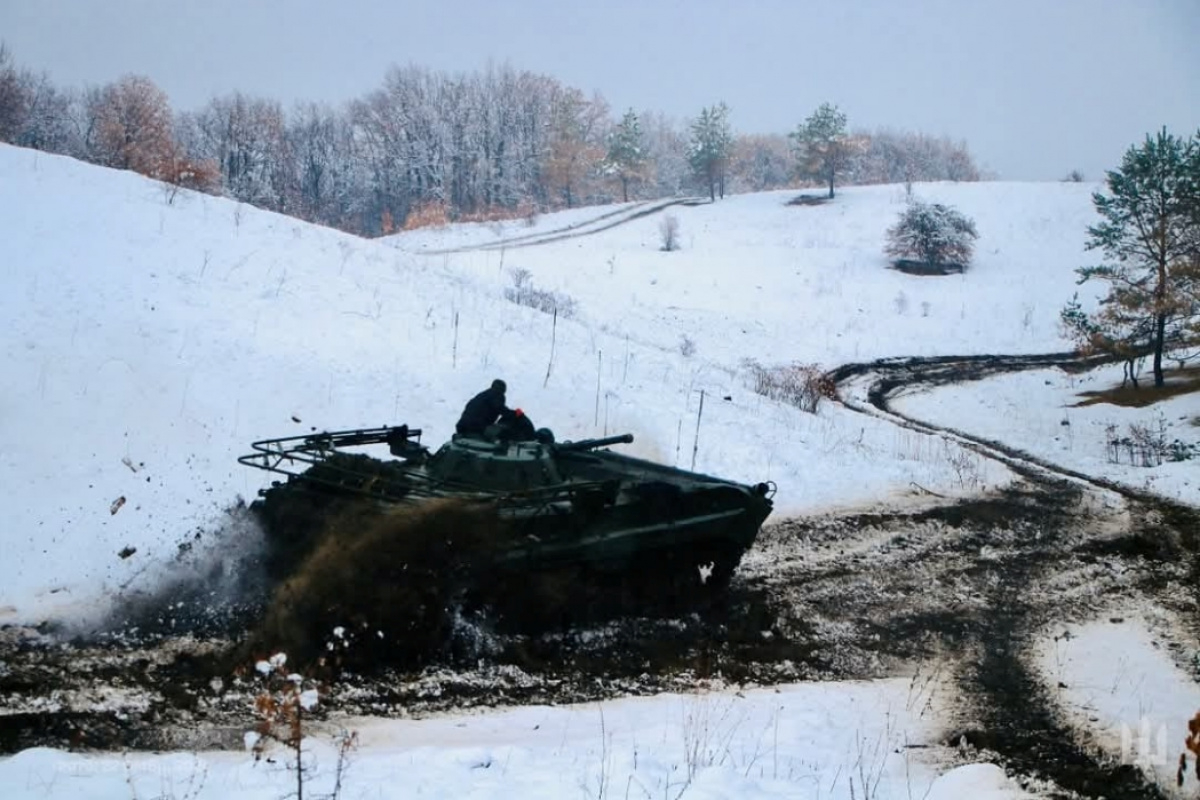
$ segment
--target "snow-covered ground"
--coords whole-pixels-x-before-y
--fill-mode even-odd
[[[236,464],[251,440],[316,430],[407,423],[422,427],[429,445],[447,438],[465,400],[498,376],[508,380],[510,401],[565,439],[631,430],[634,452],[696,469],[747,481],[775,480],[778,515],[903,502],[913,482],[944,495],[965,495],[1010,481],[1008,470],[976,456],[969,486],[947,443],[826,403],[815,416],[752,393],[746,359],[769,366],[797,361],[829,366],[883,356],[1064,351],[1056,319],[1076,285],[1094,185],[1058,184],[918,185],[919,198],[951,203],[975,218],[981,234],[974,268],[962,277],[909,277],[886,268],[881,239],[905,200],[896,186],[843,189],[829,206],[788,207],[786,192],[733,197],[710,206],[671,208],[682,230],[682,251],[660,251],[658,214],[592,235],[527,248],[421,255],[427,252],[584,223],[616,208],[578,210],[525,223],[407,233],[374,243],[221,199],[182,193],[172,201],[153,181],[56,157],[0,145],[0,257],[8,290],[0,298],[6,388],[0,394],[0,477],[6,512],[0,532],[0,623],[85,620],[103,612],[107,595],[152,585],[184,539],[220,528],[223,509],[265,486],[270,477]],[[405,722],[365,722],[346,797],[474,796],[583,797],[851,797],[881,797],[1020,797],[994,766],[951,767],[951,752],[902,748],[901,744],[937,742],[943,722],[910,704],[911,680],[821,685],[731,694],[726,692]],[[1198,502],[1193,462],[1118,473],[1096,456],[1106,421],[1156,420],[1160,410],[1064,409],[1071,387],[1052,374],[995,379],[907,399],[903,408],[1073,466]],[[0,793],[5,797],[280,796],[288,776],[243,754],[87,756],[39,750],[0,760]],[[503,299],[518,268],[539,288],[567,293],[579,303],[574,319],[558,319]],[[1191,394],[1162,407],[1174,434],[1197,441],[1198,398]],[[873,774],[879,785],[867,796],[860,780]]]
[[[603,797],[773,798],[778,797],[922,797],[956,800],[952,787],[970,776],[969,787],[1004,786],[1003,774],[970,770],[938,776],[947,769],[931,760],[929,746],[937,744],[936,702],[905,679],[867,683],[815,684],[732,693],[706,691],[565,707],[527,707],[480,715],[460,715],[417,721],[356,721],[360,747],[351,755],[342,797],[598,798]],[[164,796],[203,798],[276,798],[294,786],[294,776],[283,763],[256,763],[246,754],[87,756],[43,750],[29,750],[0,763],[0,788],[6,798]],[[337,756],[329,737],[313,736],[308,793],[330,792],[336,776]]]
[[[904,395],[893,399],[893,408],[907,415],[991,440],[1000,441],[1055,464],[1087,474],[1099,476],[1191,504],[1200,502],[1200,473],[1195,459],[1173,461],[1168,458],[1153,468],[1142,466],[1136,452],[1132,464],[1127,449],[1109,447],[1110,440],[1129,439],[1131,426],[1143,426],[1167,444],[1176,441],[1193,446],[1200,442],[1200,394],[1184,394],[1158,402],[1148,408],[1123,407],[1108,403],[1080,405],[1088,399],[1082,392],[1105,390],[1121,384],[1122,367],[1112,366],[1074,375],[1060,370],[1038,370],[991,378],[974,385],[958,385]]]
[[[1191,718],[1200,713],[1200,655],[1195,642],[1181,642],[1171,635],[1172,626],[1164,627],[1163,620],[1146,619],[1135,611],[1132,616],[1113,616],[1082,625],[1056,625],[1037,646],[1037,661],[1062,715],[1092,745],[1120,763],[1138,766],[1161,787],[1175,787],[1181,744]],[[1193,777],[1183,788],[1171,796],[1194,797],[1198,787]]]

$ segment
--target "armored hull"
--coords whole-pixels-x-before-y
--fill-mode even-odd
[[[383,514],[446,497],[488,507],[504,525],[504,540],[488,552],[487,569],[519,578],[529,572],[562,571],[573,576],[590,576],[606,586],[636,585],[640,593],[682,596],[713,595],[723,590],[772,509],[773,483],[746,484],[679,469],[615,452],[609,447],[633,441],[630,434],[558,444],[544,429],[538,437],[455,436],[432,453],[420,443],[421,430],[400,426],[324,433],[254,442],[255,452],[239,459],[240,463],[286,475],[288,480],[275,482],[256,505],[275,517],[277,534],[295,538],[282,556],[285,561],[303,558],[306,547],[305,509],[317,510],[346,498],[370,498]]]

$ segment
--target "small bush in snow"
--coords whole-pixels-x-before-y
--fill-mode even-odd
[[[679,238],[679,221],[673,214],[665,214],[660,221],[659,228],[660,236],[662,245],[661,249],[668,252],[680,249]]]
[[[254,710],[258,720],[253,730],[245,732],[244,742],[256,762],[270,759],[267,754],[273,744],[281,745],[288,752],[286,768],[294,774],[296,784],[294,794],[298,798],[304,798],[304,788],[314,773],[313,763],[306,756],[304,744],[307,721],[316,711],[321,701],[320,692],[314,682],[286,668],[287,654],[280,651],[266,660],[257,661],[254,669],[264,681],[254,698]],[[323,796],[336,799],[340,797],[351,752],[359,746],[357,732],[342,730],[334,738],[337,754],[333,791]]]
[[[965,268],[971,259],[974,243],[978,236],[974,221],[952,208],[942,204],[914,201],[908,205],[895,225],[888,229],[885,253],[896,259],[906,259],[920,262],[932,271],[943,271],[948,267]]]
[[[752,359],[743,363],[751,375],[751,388],[758,394],[793,405],[809,413],[816,413],[821,399],[836,399],[836,386],[833,380],[827,376],[815,365],[796,364],[765,367]]]
[[[555,313],[562,317],[573,317],[577,309],[577,301],[564,293],[538,289],[533,285],[529,271],[522,268],[516,268],[511,271],[513,286],[505,289],[504,295],[509,301],[550,314]]]
[[[1161,416],[1155,425],[1131,423],[1122,435],[1115,424],[1106,427],[1106,452],[1109,463],[1118,464],[1127,463],[1133,466],[1156,467],[1165,462],[1176,462],[1189,460],[1200,454],[1200,447],[1177,439],[1168,442],[1165,420]]]
[[[685,358],[689,358],[696,353],[696,345],[693,339],[685,334],[681,336],[680,347],[679,346],[680,352]]]

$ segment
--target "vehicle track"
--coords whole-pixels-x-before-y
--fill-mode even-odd
[[[518,235],[475,245],[420,251],[423,255],[446,255],[459,253],[523,248],[588,236],[615,228],[660,212],[673,206],[693,206],[705,204],[710,201],[694,197],[684,197],[640,203],[631,208],[618,209],[585,221],[544,232]]]
[[[1058,719],[1047,690],[1029,665],[1033,637],[1048,625],[1089,609],[1074,607],[1062,590],[1072,574],[1101,590],[1108,602],[1131,590],[1174,610],[1194,632],[1200,629],[1197,589],[1200,585],[1200,514],[1194,508],[1057,465],[1003,443],[921,421],[897,412],[888,402],[902,388],[976,380],[1002,373],[1050,367],[1079,371],[1105,362],[1100,359],[1082,359],[1067,353],[1029,356],[986,356],[892,359],[842,366],[830,374],[841,389],[857,388],[856,397],[841,399],[849,409],[885,418],[912,430],[945,437],[984,456],[1002,462],[1028,482],[1033,496],[1050,506],[1018,529],[1027,540],[1030,530],[1036,534],[1024,547],[1005,551],[997,582],[980,612],[958,617],[963,635],[955,649],[978,654],[959,663],[958,684],[966,705],[961,712],[967,723],[960,735],[965,742],[996,752],[1019,775],[1049,777],[1058,787],[1084,797],[1160,797],[1165,795],[1132,766],[1112,763],[1075,742],[1073,733]],[[1078,509],[1089,494],[1112,493],[1126,501],[1124,518],[1110,514],[1107,519],[1089,515],[1092,524],[1081,526],[1062,509]],[[1119,553],[1143,555],[1127,564],[1140,572],[1130,588],[1124,590],[1094,568]],[[1053,604],[1033,602],[1038,595],[1056,598]],[[1036,557],[1020,557],[1022,549]],[[1090,609],[1093,616],[1104,604]]]

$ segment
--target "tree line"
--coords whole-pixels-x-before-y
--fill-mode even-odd
[[[848,183],[981,179],[966,143],[902,131],[849,132],[837,107],[825,105],[791,135],[734,134],[727,104],[717,103],[682,125],[658,112],[627,110],[617,118],[601,94],[589,94],[549,77],[503,65],[455,76],[415,66],[390,68],[379,88],[339,106],[303,102],[286,111],[278,101],[235,93],[213,98],[198,110],[175,112],[165,93],[148,78],[131,74],[106,85],[69,90],[18,64],[0,42],[0,141],[139,173],[363,235],[376,235],[431,222],[519,216],[582,205],[703,193],[711,196],[819,184]]]

